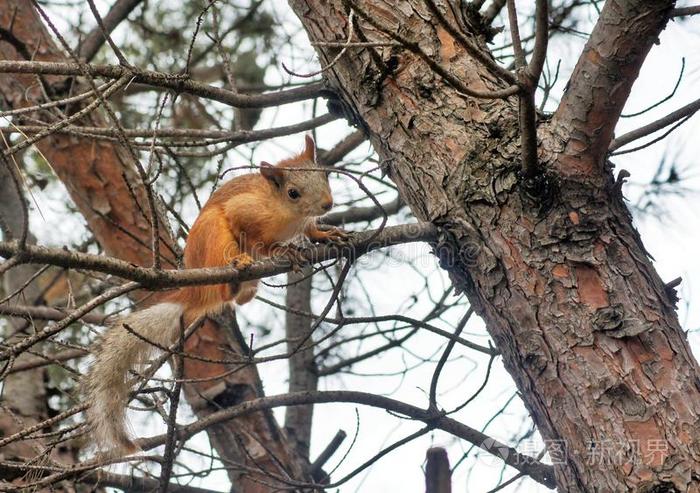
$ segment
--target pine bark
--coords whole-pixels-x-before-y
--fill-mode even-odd
[[[542,436],[548,443],[560,492],[623,491],[700,491],[700,373],[664,284],[655,271],[635,229],[605,154],[614,126],[646,54],[665,25],[672,2],[609,1],[571,79],[568,90],[553,120],[538,123],[539,162],[545,170],[537,187],[524,186],[520,173],[517,97],[504,100],[465,97],[435,74],[413,52],[393,47],[352,49],[325,73],[350,121],[364,128],[389,175],[416,216],[439,227],[441,234],[434,251],[458,290],[464,291],[488,328]],[[373,21],[418,43],[422,50],[472,88],[480,91],[502,89],[507,86],[465,52],[457,40],[448,34],[422,1],[375,0],[359,2],[289,0],[313,42],[346,40],[349,3],[359,6]],[[362,20],[357,20],[355,39],[377,41],[390,39]],[[325,67],[339,51],[322,45],[316,49]],[[481,33],[467,27],[467,35],[488,52]],[[451,22],[457,24],[445,2],[436,2]]]

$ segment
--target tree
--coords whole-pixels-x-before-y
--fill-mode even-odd
[[[324,218],[330,224],[358,225],[369,221],[375,228],[354,234],[348,244],[308,246],[307,259],[325,272],[290,273],[284,303],[260,299],[286,315],[284,336],[275,333],[271,317],[244,320],[246,327],[260,326],[254,338],[245,338],[238,309],[185,331],[183,348],[173,347],[143,372],[144,383],[134,397],[163,416],[164,434],[138,440],[145,451],[162,445],[162,453],[146,457],[138,485],[120,474],[96,472],[108,464],[75,454],[58,459],[47,454],[62,442],[78,448],[87,429],[76,416],[86,405],[78,402],[74,374],[55,377],[66,398],[58,407],[32,415],[31,424],[5,421],[2,446],[32,441],[47,466],[30,466],[36,458],[23,448],[1,466],[3,479],[14,487],[47,488],[66,480],[146,491],[197,491],[174,483],[174,477],[195,474],[176,460],[199,431],[206,431],[213,450],[204,456],[219,460],[237,491],[306,490],[337,486],[411,440],[438,429],[497,456],[523,476],[562,491],[700,491],[699,370],[676,314],[674,283],[664,284],[653,268],[621,194],[627,172],[614,173],[612,152],[653,132],[685,121],[700,108],[700,99],[634,132],[614,137],[615,127],[646,57],[670,18],[697,13],[698,8],[675,9],[672,1],[617,0],[604,4],[554,112],[542,111],[555,83],[546,66],[549,39],[576,21],[582,2],[537,2],[531,19],[511,1],[480,2],[341,0],[325,2],[289,1],[321,60],[321,72],[282,75],[280,87],[267,87],[265,64],[275,64],[281,46],[295,45],[300,37],[279,35],[285,25],[257,0],[243,8],[216,4],[154,7],[118,0],[104,16],[87,0],[95,28],[83,36],[84,22],[74,22],[69,36],[38,3],[10,0],[3,4],[0,34],[0,87],[11,122],[1,130],[8,138],[2,158],[8,191],[22,207],[3,213],[2,273],[30,265],[59,267],[89,274],[78,281],[90,295],[65,309],[9,301],[38,284],[33,278],[9,289],[0,309],[17,318],[53,320],[44,327],[20,327],[3,345],[5,388],[14,374],[57,365],[75,374],[94,337],[86,327],[105,324],[93,311],[128,294],[135,306],[173,286],[267,277],[291,270],[286,259],[263,260],[247,271],[175,271],[187,225],[182,215],[201,203],[197,192],[222,178],[221,158],[245,143],[311,130],[342,118],[358,129],[321,154],[324,165],[335,165],[348,207]],[[397,313],[385,316],[362,309],[362,256],[377,249],[412,242],[427,242],[461,298],[449,302],[447,288],[422,319]],[[339,479],[321,469],[343,434],[315,462],[310,455],[314,403],[366,404],[424,424]],[[441,346],[434,357],[417,358],[421,367],[434,366],[420,406],[370,392],[318,389],[318,379],[395,351],[404,351],[420,331],[429,331]],[[550,466],[488,436],[455,414],[479,395],[496,357],[501,358],[546,446]],[[27,195],[37,188],[44,159],[64,185],[89,229],[82,249],[34,246],[27,223]],[[461,385],[459,406],[449,406],[438,390],[453,356],[466,352],[487,359],[486,379],[473,396]],[[324,97],[331,112],[300,123],[262,129],[266,108]],[[258,369],[275,360],[289,361],[289,393],[265,397]],[[449,470],[440,451],[430,449],[426,469],[428,489],[449,488]],[[337,165],[368,137],[379,159],[376,166]],[[495,347],[472,343],[462,334],[474,311],[483,319]],[[181,389],[197,419],[185,425],[177,419]],[[487,43],[496,37],[511,41],[509,54],[496,58]],[[173,376],[145,382],[169,359]],[[503,35],[492,25],[505,8],[510,26]],[[136,37],[115,37],[128,15]],[[289,406],[284,427],[269,410]],[[323,79],[292,86],[288,76]],[[405,203],[419,223],[396,220],[406,216]],[[119,63],[92,63],[96,55]],[[245,160],[259,160],[253,146]],[[367,300],[379,304],[376,289]],[[383,198],[395,188],[397,199]]]

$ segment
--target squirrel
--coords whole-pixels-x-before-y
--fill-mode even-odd
[[[235,177],[214,192],[201,210],[188,235],[184,252],[185,268],[219,267],[229,265],[243,270],[257,260],[272,256],[280,245],[302,234],[312,241],[341,241],[348,235],[338,228],[318,229],[315,219],[327,212],[334,206],[326,171],[318,170],[315,142],[311,136],[306,135],[304,152],[273,165],[263,161],[256,172]],[[102,338],[93,363],[86,376],[83,387],[90,406],[87,410],[87,420],[93,430],[94,441],[100,449],[129,455],[140,450],[127,431],[126,410],[132,385],[129,370],[148,361],[154,351],[151,341],[163,348],[176,342],[182,320],[186,327],[203,316],[216,314],[231,302],[240,305],[250,302],[256,295],[258,280],[239,283],[182,287],[168,294],[158,303],[120,318],[107,329]],[[125,325],[144,339],[136,337],[126,329]]]

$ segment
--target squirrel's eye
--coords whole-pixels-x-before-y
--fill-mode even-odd
[[[294,188],[290,188],[288,191],[288,195],[291,199],[295,200],[299,198],[300,198],[301,194],[300,193],[297,189]]]

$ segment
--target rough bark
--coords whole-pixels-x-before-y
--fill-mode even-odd
[[[549,441],[559,491],[700,491],[700,373],[663,284],[650,263],[604,156],[614,125],[639,68],[623,63],[615,81],[615,67],[604,55],[632,59],[639,65],[665,23],[664,13],[672,2],[643,2],[607,1],[601,19],[583,56],[554,125],[539,125],[539,157],[546,170],[538,189],[520,186],[517,100],[476,99],[457,94],[411,52],[381,47],[375,52],[355,48],[326,73],[355,122],[366,129],[375,148],[404,199],[418,217],[441,228],[435,251],[457,288],[465,292],[485,322],[542,436]],[[464,53],[458,42],[445,32],[421,1],[374,0],[356,3],[377,23],[419,42],[422,49],[476,91],[506,87]],[[289,0],[312,41],[342,41],[347,36],[347,11],[341,0],[325,2],[322,9],[313,1]],[[387,39],[362,20],[357,27],[369,41]],[[338,53],[328,48],[316,48],[324,66]],[[588,79],[596,82],[587,92]]]
[[[116,144],[54,133],[36,144],[66,188],[93,233],[106,253],[137,265],[152,265],[150,215],[145,192],[128,151]],[[276,472],[283,466],[294,478],[303,478],[304,463],[299,460],[270,413],[257,413],[241,419],[218,425],[210,433],[211,442],[226,465],[241,465]],[[257,370],[251,366],[235,372],[224,365],[187,360],[183,378],[196,380],[185,386],[185,393],[200,419],[225,406],[261,395]],[[13,60],[31,59],[42,61],[67,62],[67,56],[57,48],[30,2],[23,0],[0,0],[0,59]],[[78,81],[61,76],[38,76],[27,74],[4,74],[0,79],[0,94],[9,108],[19,108],[43,102],[40,82],[46,91],[64,91]],[[187,341],[186,350],[199,356],[214,359],[226,358],[226,352],[245,353],[244,344],[213,321],[208,321]],[[265,486],[255,481],[261,477],[258,473],[250,474],[238,467],[231,467],[229,476],[239,492],[266,492]],[[166,220],[159,216],[163,266],[169,268],[177,265],[172,241],[165,227]],[[104,126],[105,122],[99,113],[93,113],[83,124]],[[234,328],[229,317],[227,327]]]

